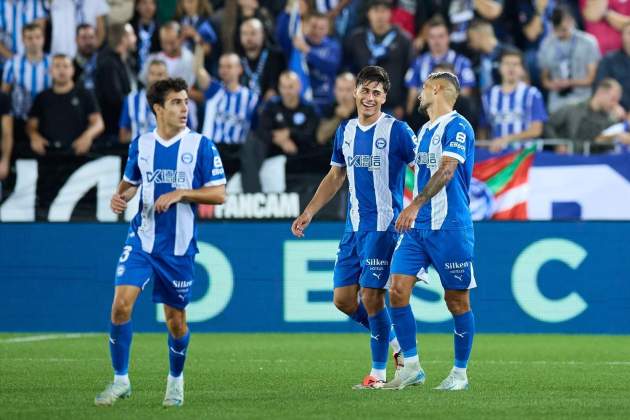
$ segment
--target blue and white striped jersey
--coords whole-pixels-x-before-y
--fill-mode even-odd
[[[155,116],[151,110],[146,97],[146,89],[140,89],[142,90],[130,92],[125,99],[119,122],[120,128],[125,128],[131,132],[131,139],[140,135],[151,131],[156,128],[156,120]]]
[[[414,161],[417,139],[410,127],[405,123],[387,114],[383,113],[376,123],[366,127],[360,125],[357,118],[343,122],[336,131],[331,162],[333,166],[346,167],[349,184],[349,198],[346,231],[393,231],[395,222],[403,206],[403,183],[406,166]]]
[[[129,154],[123,179],[132,184],[141,186],[139,211],[130,223],[129,235],[138,239],[144,251],[156,255],[191,255],[197,253],[195,215],[197,204],[178,202],[163,213],[155,213],[154,204],[159,196],[178,189],[196,189],[206,186],[218,186],[226,183],[222,162],[219,154],[213,143],[207,138],[186,128],[173,139],[166,141],[158,136],[156,131],[144,134],[133,140],[129,148]]]
[[[424,53],[416,58],[407,72],[405,76],[406,87],[420,89],[437,64],[447,63],[452,65],[462,88],[471,88],[475,87],[475,77],[472,69],[470,60],[464,56],[450,49],[443,57],[436,58],[432,56],[430,52]]]
[[[496,138],[511,134],[518,133],[528,129],[532,122],[538,121],[545,122],[548,117],[545,108],[544,100],[541,93],[536,87],[528,85],[521,81],[512,92],[505,93],[500,85],[496,85],[491,88],[482,96],[483,112],[480,119],[480,125],[490,128],[490,132],[491,138]]]
[[[10,1],[4,0],[0,0],[0,32],[2,35],[2,41],[5,46],[15,54],[24,54],[24,45],[22,39],[22,28],[33,21],[47,17],[48,13],[45,8],[42,0],[16,0]]]
[[[12,103],[13,115],[22,119],[26,119],[35,97],[40,92],[52,86],[52,79],[49,71],[51,60],[49,55],[45,55],[41,61],[33,63],[29,61],[25,55],[15,55],[5,64],[2,81],[12,86]]]
[[[416,157],[415,179],[413,196],[416,197],[424,188],[430,179],[437,171],[443,156],[447,156],[458,160],[457,170],[449,183],[421,208],[412,227],[419,229],[442,230],[472,227],[472,221],[469,208],[469,197],[468,193],[474,165],[474,130],[468,121],[454,110],[436,119],[433,123],[428,122],[422,127],[418,135],[419,141]]]
[[[244,143],[249,132],[258,102],[258,95],[246,87],[241,86],[235,92],[231,92],[226,89],[223,84],[213,80],[205,93],[206,102],[205,107],[205,113],[202,134],[216,143],[237,144]]]

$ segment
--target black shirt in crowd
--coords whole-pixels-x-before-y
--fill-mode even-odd
[[[131,91],[131,83],[129,77],[127,65],[123,61],[120,55],[108,47],[99,52],[94,80],[95,86],[95,92],[98,99],[105,126],[104,137],[114,138],[116,143],[118,142],[119,124],[119,120],[126,95]]]
[[[405,75],[410,65],[412,52],[411,42],[407,36],[400,28],[394,26],[387,34],[380,36],[375,36],[375,43],[386,47],[386,53],[375,58],[368,44],[368,29],[364,28],[357,29],[347,37],[344,43],[344,59],[350,71],[356,74],[364,67],[370,65],[377,65],[382,67],[388,72],[391,84],[391,88],[387,95],[387,100],[384,109],[388,111],[400,106],[404,107],[406,103]],[[397,34],[391,42],[387,42],[387,37],[392,31]]]
[[[51,87],[38,95],[29,113],[29,117],[37,118],[39,123],[38,128],[39,133],[50,142],[49,149],[56,150],[70,150],[72,143],[89,127],[89,116],[99,110],[92,94],[81,86],[75,86],[72,90],[64,94],[55,93]]]
[[[270,89],[277,90],[278,79],[281,73],[286,69],[287,65],[286,59],[282,51],[275,47],[268,47],[263,49],[256,60],[249,60],[243,53],[242,56],[243,73],[241,77],[241,84],[259,93],[261,97]]]

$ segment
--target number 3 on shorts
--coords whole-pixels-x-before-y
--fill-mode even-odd
[[[120,263],[124,263],[129,257],[133,247],[128,245],[124,247],[123,250],[122,254],[119,260]]]

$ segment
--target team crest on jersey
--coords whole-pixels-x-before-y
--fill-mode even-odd
[[[432,139],[431,143],[434,145],[436,145],[440,143],[441,139],[439,135],[435,135]]]
[[[188,164],[192,163],[193,159],[193,157],[192,153],[187,152],[182,154],[181,159],[183,163]]]
[[[387,142],[385,138],[378,138],[375,142],[375,147],[378,149],[383,149],[387,146]]]

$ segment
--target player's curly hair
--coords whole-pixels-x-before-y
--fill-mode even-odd
[[[390,78],[386,70],[379,66],[365,66],[358,74],[356,80],[356,87],[372,82],[376,82],[381,84],[385,93],[387,94],[391,86]]]
[[[151,110],[155,115],[154,106],[156,104],[163,106],[166,97],[169,92],[174,92],[187,91],[188,87],[186,82],[181,78],[169,78],[155,82],[150,88],[147,93],[147,101]]]

